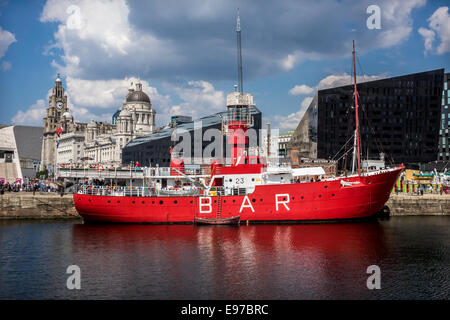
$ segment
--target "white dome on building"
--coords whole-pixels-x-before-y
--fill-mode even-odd
[[[95,124],[94,120],[90,120],[92,121],[86,126],[89,128],[96,128],[96,122]]]

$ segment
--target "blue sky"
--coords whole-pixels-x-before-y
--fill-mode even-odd
[[[282,131],[295,128],[316,89],[348,83],[351,70],[351,40],[355,39],[362,70],[357,70],[362,79],[373,79],[443,68],[450,72],[450,21],[448,1],[412,0],[358,1],[318,0],[314,1],[218,0],[167,0],[163,1],[113,0],[108,1],[78,0],[35,0],[31,1],[0,1],[0,123],[42,125],[49,90],[53,85],[56,74],[60,72],[69,97],[69,106],[76,120],[85,122],[91,120],[110,121],[112,114],[121,106],[130,83],[140,79],[157,112],[157,124],[164,125],[173,114],[191,115],[195,118],[225,109],[226,94],[232,91],[236,80],[236,10],[240,7],[244,71],[244,90],[253,94],[256,105],[263,113],[264,119]],[[378,5],[381,13],[381,29],[368,30],[366,8],[372,4]]]

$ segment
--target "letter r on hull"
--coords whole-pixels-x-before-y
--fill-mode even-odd
[[[279,211],[279,204],[283,204],[285,208],[289,211],[291,209],[287,206],[287,202],[288,204],[290,200],[289,198],[289,194],[276,194],[275,198],[276,202],[276,211]]]

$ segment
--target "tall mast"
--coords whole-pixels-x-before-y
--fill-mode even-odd
[[[238,70],[238,79],[239,91],[242,95],[243,91],[243,85],[242,66],[242,61],[241,42],[241,34],[240,21],[239,10],[238,8],[237,23],[236,27],[237,39],[237,50]]]
[[[355,106],[356,126],[356,138],[357,154],[358,174],[359,175],[361,174],[360,161],[360,148],[359,127],[358,107],[357,90],[356,69],[356,63],[355,58],[356,54],[355,47],[355,42],[353,39],[353,48],[352,55],[353,53],[354,74],[354,94]]]

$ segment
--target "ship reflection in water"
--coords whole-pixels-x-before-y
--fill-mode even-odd
[[[449,298],[449,234],[450,219],[441,217],[426,218],[416,217],[377,222],[344,224],[302,225],[201,226],[185,225],[87,225],[67,223],[38,223],[0,224],[4,236],[0,240],[5,252],[0,259],[0,298],[13,298],[162,299],[346,299],[415,298],[420,299]],[[69,264],[77,264],[82,270],[81,290],[69,290],[64,287],[68,275],[64,273]],[[381,267],[381,290],[367,290],[367,267],[375,264]],[[21,246],[14,238],[21,237],[22,252],[16,252]],[[35,258],[20,258],[23,253]],[[25,234],[26,228],[35,231]],[[31,247],[25,243],[34,243]]]

